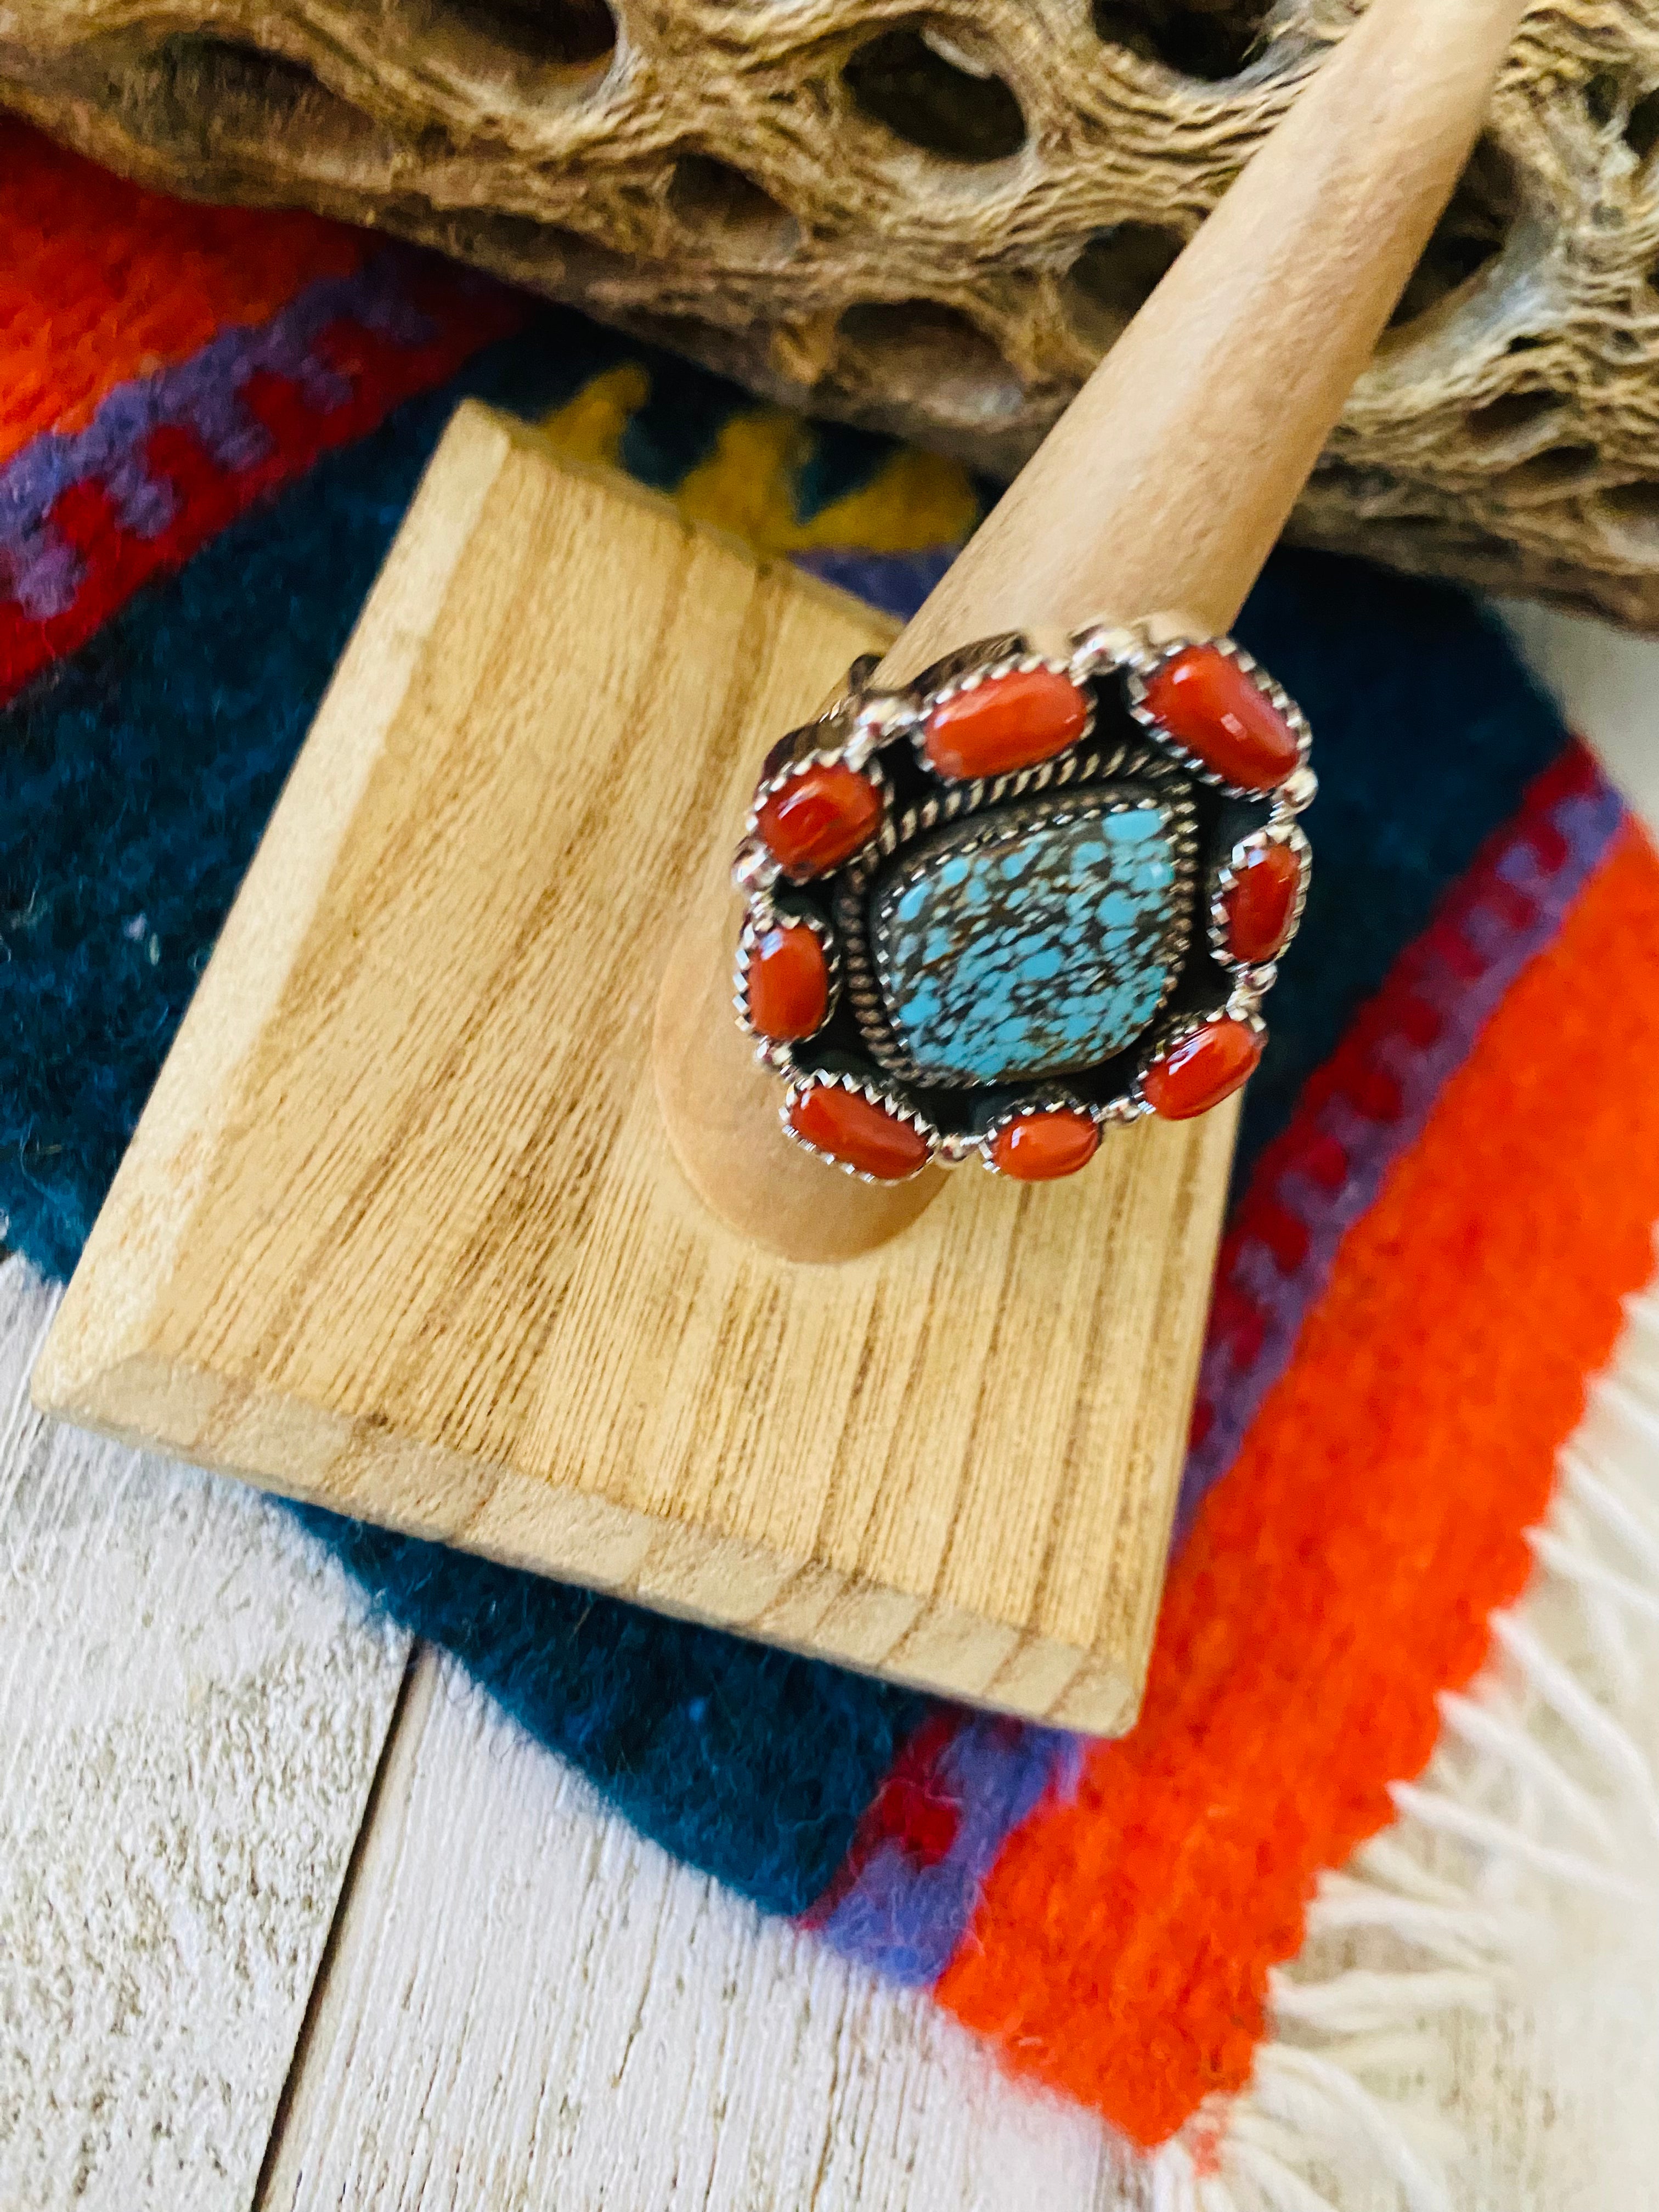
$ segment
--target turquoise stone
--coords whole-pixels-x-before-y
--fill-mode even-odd
[[[904,1053],[928,1077],[944,1082],[987,1085],[1098,1063],[1133,1042],[1157,1014],[1181,951],[1183,884],[1176,824],[1167,806],[1142,786],[1115,786],[1112,795],[1032,805],[952,825],[901,857],[873,888],[872,944],[890,1021]]]

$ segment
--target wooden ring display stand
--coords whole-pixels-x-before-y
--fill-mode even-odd
[[[535,434],[464,406],[441,447],[328,694],[100,1218],[34,1376],[43,1408],[293,1494],[960,1697],[1103,1733],[1131,1722],[1146,1666],[1224,1200],[1234,1115],[1118,1131],[1063,1193],[963,1170],[887,1190],[860,1188],[790,1146],[729,1006],[735,908],[723,871],[759,757],[871,650],[895,681],[978,635],[1024,628],[1041,644],[1085,621],[1169,609],[1204,630],[1232,623],[1473,143],[1519,0],[1375,0],[902,636],[864,607],[708,535],[622,482],[562,466]]]

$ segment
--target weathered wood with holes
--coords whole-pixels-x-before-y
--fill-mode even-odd
[[[440,0],[379,9],[341,0],[180,0],[137,13],[126,0],[12,0],[0,19],[0,98],[117,168],[195,196],[307,204],[413,237],[671,341],[775,398],[931,440],[1012,474],[1355,15],[1358,0],[999,0],[896,16],[884,0],[801,0],[787,9],[736,9],[719,0]],[[1659,624],[1659,387],[1651,277],[1658,257],[1659,20],[1647,0],[1555,0],[1522,27],[1492,104],[1484,138],[1297,511],[1304,538],[1505,590],[1561,592],[1648,627]]]
[[[971,1170],[903,1237],[836,1267],[791,1267],[713,1221],[682,1181],[664,1141],[648,1066],[650,1009],[687,887],[715,866],[760,752],[886,630],[866,608],[686,527],[669,507],[608,480],[561,470],[536,439],[469,409],[451,430],[324,707],[95,1230],[35,1378],[40,1403],[63,1414],[345,1509],[954,1694],[1109,1733],[1135,1710],[1160,1583],[1231,1152],[1231,1114],[1128,1129],[1062,1200]]]
[[[20,1258],[0,1264],[0,2205],[15,2212],[241,2212],[249,2204],[403,1673],[405,1640],[368,1623],[337,1569],[270,1504],[187,1468],[46,1425],[27,1407],[27,1369],[57,1300]]]
[[[990,2055],[920,1991],[900,1990],[834,1956],[817,1939],[756,1911],[632,1834],[578,1779],[540,1753],[448,1666],[422,1654],[313,2021],[259,2212],[374,2204],[376,2212],[496,2212],[554,2205],[563,2212],[1131,2212],[1115,2184],[1120,2160],[1093,2116],[1000,2078]]]

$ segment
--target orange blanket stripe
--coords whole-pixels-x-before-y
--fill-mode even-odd
[[[123,382],[186,359],[230,325],[263,322],[314,279],[355,273],[374,242],[322,219],[295,212],[202,208],[143,191],[56,146],[14,118],[0,119],[0,465],[41,430],[82,428],[101,400]]]
[[[1620,1299],[1650,1277],[1659,1193],[1659,860],[1637,830],[1624,831],[1554,943],[1522,975],[1375,1204],[1352,1229],[1290,1369],[1266,1402],[1235,1465],[1211,1493],[1170,1575],[1143,1719],[1125,1741],[1091,1746],[1075,1798],[1042,1806],[1006,1847],[938,1996],[964,2023],[999,2043],[1008,2062],[1092,2106],[1142,2146],[1167,2140],[1210,2092],[1243,2087],[1262,2029],[1267,1971],[1296,1954],[1315,1881],[1393,1818],[1389,1782],[1419,1772],[1437,1741],[1436,1693],[1474,1674],[1488,1650],[1488,1614],[1515,1599],[1529,1575],[1525,1531],[1546,1512],[1558,1449],[1580,1418],[1586,1379],[1607,1362],[1620,1326]]]

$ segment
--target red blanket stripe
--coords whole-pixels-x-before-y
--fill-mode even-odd
[[[149,192],[50,142],[15,118],[0,118],[0,464],[43,429],[81,429],[102,400],[119,385],[186,359],[228,326],[263,321],[320,276],[352,275],[378,246],[372,238],[306,214],[198,206]]]
[[[325,330],[314,350],[317,362],[347,380],[350,396],[343,404],[320,410],[292,379],[261,372],[240,388],[242,404],[270,434],[270,448],[256,463],[242,468],[222,468],[189,428],[169,424],[155,430],[143,445],[143,471],[172,488],[174,518],[159,532],[142,535],[124,526],[108,491],[96,481],[75,484],[53,504],[46,523],[78,557],[82,574],[71,605],[43,620],[35,618],[14,598],[0,598],[0,702],[13,696],[46,665],[83,644],[149,577],[181,567],[196,550],[256,501],[305,474],[323,452],[366,436],[401,400],[442,384],[483,346],[520,326],[526,309],[520,300],[501,289],[467,284],[431,264],[412,278],[409,300],[431,324],[432,337],[412,346],[349,319]]]
[[[1437,1693],[1468,1681],[1486,1656],[1489,1614],[1519,1595],[1531,1565],[1525,1532],[1547,1509],[1557,1455],[1619,1334],[1621,1299],[1649,1279],[1659,1204],[1659,860],[1638,831],[1624,831],[1553,944],[1522,973],[1370,1209],[1352,1226],[1290,1367],[1268,1397],[1237,1462],[1208,1497],[1170,1577],[1142,1721],[1126,1741],[1091,1747],[1075,1796],[1042,1806],[1009,1843],[992,1874],[973,1929],[938,1987],[946,2008],[1000,2045],[1012,2064],[1091,2105],[1144,2146],[1167,2139],[1212,2090],[1237,2091],[1249,2079],[1271,1967],[1296,1954],[1316,1879],[1392,1819],[1389,1783],[1419,1773],[1436,1744]]]

